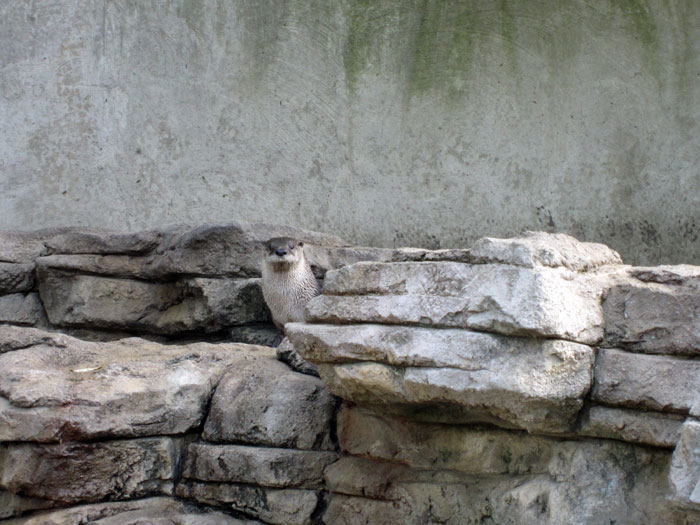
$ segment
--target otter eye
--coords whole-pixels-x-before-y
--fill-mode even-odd
[[[300,247],[304,246],[304,245],[303,241],[299,241],[298,246]]]

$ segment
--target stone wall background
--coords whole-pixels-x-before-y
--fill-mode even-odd
[[[688,266],[627,267],[614,250],[561,235],[530,233],[511,239],[482,238],[470,248],[438,251],[352,247],[337,237],[280,226],[231,223],[129,233],[69,228],[23,233],[0,232],[0,518],[7,525],[90,523],[274,524],[447,523],[655,523],[692,524],[700,521],[700,267]],[[269,345],[277,340],[260,297],[258,264],[264,239],[282,234],[303,238],[316,275],[324,281],[324,293],[307,306],[307,322],[286,325],[294,349],[314,365],[299,373],[283,362]]]
[[[466,246],[485,234],[508,238],[526,229],[567,232],[583,240],[606,242],[633,264],[692,263],[700,262],[700,131],[700,4],[694,0],[546,0],[537,2],[477,0],[305,1],[45,0],[39,2],[5,1],[0,6],[0,228],[33,229],[71,224],[135,231],[174,224],[228,221],[270,221],[339,234],[357,244],[376,246]]]

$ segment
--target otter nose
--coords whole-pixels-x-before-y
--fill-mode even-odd
[[[275,254],[279,256],[283,256],[287,254],[286,250],[282,248],[278,248],[277,250],[276,248]]]

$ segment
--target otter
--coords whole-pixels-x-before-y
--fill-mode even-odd
[[[270,310],[274,324],[284,333],[284,325],[289,322],[304,322],[304,309],[309,300],[320,294],[320,290],[304,252],[304,241],[286,237],[270,239],[266,244],[266,249],[262,265],[262,288],[264,299]]]

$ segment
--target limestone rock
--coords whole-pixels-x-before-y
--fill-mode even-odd
[[[674,452],[669,474],[672,491],[672,496],[675,502],[682,506],[700,510],[700,422],[695,420],[688,420],[683,426],[679,443]]]
[[[174,235],[185,230],[187,226],[175,226],[164,230],[153,230],[129,233],[95,228],[87,228],[73,229],[48,237],[45,242],[48,253],[59,254],[97,254],[101,255],[116,254],[142,254],[152,251],[169,236]]]
[[[327,525],[394,525],[398,524],[407,525],[419,522],[411,519],[411,510],[408,504],[401,502],[376,500],[364,498],[340,495],[333,495],[323,516],[323,523]],[[420,523],[429,523],[424,521]]]
[[[28,498],[0,489],[0,519],[8,518],[19,515],[28,511],[48,508],[52,506],[52,502],[34,498]]]
[[[204,439],[215,442],[233,442],[275,447],[324,450],[330,450],[334,447],[330,437],[331,421],[336,402],[318,378],[294,372],[281,362],[273,361],[261,366],[255,363],[241,365],[223,376],[212,399],[210,411],[204,427]]]
[[[192,278],[170,283],[159,283],[128,279],[103,277],[69,273],[39,266],[39,289],[50,320],[55,325],[77,327],[96,327],[168,334],[197,331],[216,332],[235,325],[269,321],[269,313],[263,299],[258,279],[222,279]]]
[[[133,255],[109,254],[105,255],[85,254],[54,254],[36,258],[36,265],[46,270],[50,269],[60,271],[69,274],[86,274],[133,279],[161,281],[166,277],[159,274],[146,265],[147,261],[146,257],[142,255],[131,256]]]
[[[684,414],[689,411],[695,400],[700,383],[700,362],[662,356],[636,354],[615,349],[599,349],[595,367],[595,379],[592,395],[593,400],[604,404]]]
[[[38,293],[15,293],[0,296],[0,323],[10,323],[22,325],[44,327],[47,323],[46,315]]]
[[[274,489],[245,485],[223,484],[210,484],[197,482],[185,481],[177,486],[177,495],[184,498],[192,499],[208,505],[225,506],[273,525],[311,525],[311,517],[319,502],[319,497],[316,491],[292,489]]]
[[[372,404],[456,406],[471,420],[502,421],[530,430],[564,430],[572,424],[591,385],[594,353],[591,347],[565,341],[510,338],[463,330],[367,325],[336,326],[290,323],[285,327],[289,337],[303,357],[321,365],[319,370],[325,383],[335,395],[355,402]],[[373,361],[359,364],[353,361]]]
[[[324,468],[338,459],[334,452],[292,450],[291,449],[252,447],[236,445],[218,445],[202,443],[196,443],[188,446],[183,474],[184,478],[210,482],[231,482],[281,488],[300,488],[313,489],[322,488]]]
[[[700,267],[679,265],[654,268],[634,268],[630,270],[631,277],[611,287],[603,303],[606,326],[605,344],[609,346],[620,346],[626,349],[641,352],[695,356],[700,355]]]
[[[584,436],[617,439],[628,442],[668,448],[674,448],[679,438],[684,419],[681,415],[667,414],[598,406],[592,406],[582,417],[581,427],[577,433]]]
[[[31,232],[11,231],[0,231],[0,261],[12,263],[26,263],[31,261],[46,251],[44,240],[49,231],[45,230]]]
[[[257,521],[234,518],[226,514],[164,497],[154,497],[132,501],[110,502],[82,505],[65,509],[53,511],[7,521],[2,525],[57,525],[80,524],[113,525],[263,525]]]
[[[266,367],[268,362],[277,365],[273,349],[235,344],[217,344],[162,345],[139,339],[129,339],[106,343],[85,342],[63,335],[55,335],[12,327],[1,327],[0,336],[16,349],[0,353],[0,435],[0,441],[52,441],[109,437],[126,437],[184,433],[198,426],[204,416],[205,406],[224,369],[247,364]]]
[[[350,323],[361,322],[469,328],[504,334],[559,338],[589,344],[599,341],[603,334],[603,321],[600,303],[601,290],[587,281],[579,281],[568,269],[524,268],[502,265],[473,265],[444,262],[427,263],[358,263],[327,274],[324,283],[324,293],[307,304],[307,320],[315,322]]]
[[[418,248],[399,248],[394,250],[390,260],[386,262],[429,262],[444,261],[470,263],[475,262],[471,254],[469,249],[446,249],[430,250]]]
[[[302,358],[288,338],[284,338],[277,348],[277,358],[289,366],[297,372],[314,376],[319,377],[317,367],[312,363]]]
[[[616,252],[603,244],[582,242],[566,234],[527,231],[518,237],[503,239],[485,237],[476,241],[470,251],[471,255],[475,262],[486,263],[503,263],[533,268],[538,266],[555,267],[565,267],[574,271],[587,271],[605,265],[622,263],[620,255]]]
[[[80,502],[93,502],[105,499],[124,499],[171,493],[182,446],[182,439],[157,437],[130,440],[89,443],[42,444],[16,443],[4,445],[0,450],[0,487],[23,496],[50,500],[62,505]]]
[[[264,325],[257,324],[251,325],[236,326],[231,328],[230,337],[232,342],[274,347],[278,346],[283,337],[277,328],[271,325]]]
[[[33,274],[34,264],[26,264],[6,263],[0,262],[0,294],[6,294],[29,291],[33,288],[34,282]]]

